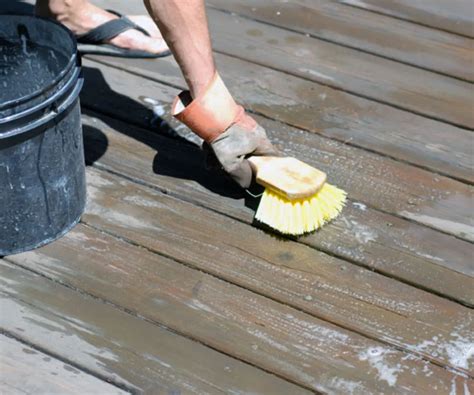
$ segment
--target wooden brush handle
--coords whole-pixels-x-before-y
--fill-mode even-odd
[[[306,198],[311,196],[318,192],[326,182],[326,175],[325,173],[306,164],[294,158],[288,157],[253,156],[248,159],[254,172],[257,182],[265,187],[269,188],[287,198],[292,200]]]
[[[260,170],[265,166],[271,166],[272,163],[275,163],[275,158],[279,158],[278,157],[266,156],[252,156],[248,158],[248,160],[251,165],[253,171],[256,176]]]

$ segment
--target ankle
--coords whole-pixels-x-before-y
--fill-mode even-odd
[[[35,11],[36,15],[45,17],[49,17],[54,19],[60,22],[63,22],[67,20],[85,5],[87,1],[79,0],[37,0]]]
[[[88,0],[37,0],[36,9],[36,15],[51,18],[62,24],[71,30],[76,35],[82,34],[110,19],[107,12],[93,5]]]

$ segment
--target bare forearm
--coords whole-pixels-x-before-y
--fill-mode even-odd
[[[204,0],[143,0],[150,14],[157,24],[180,67],[193,97],[197,96],[204,89],[215,74],[215,69],[205,9]]]

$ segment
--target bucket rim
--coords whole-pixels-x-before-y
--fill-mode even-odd
[[[2,138],[2,132],[1,130],[3,125],[10,123],[29,116],[35,113],[38,113],[45,108],[57,102],[59,98],[63,97],[64,92],[68,91],[72,85],[76,83],[78,79],[81,74],[81,67],[77,66],[71,73],[68,79],[62,87],[54,92],[53,94],[41,102],[16,113],[2,118],[0,116],[0,138]]]
[[[80,72],[80,70],[75,79],[66,87],[64,87],[60,90],[53,109],[45,113],[39,118],[29,123],[17,126],[14,128],[5,132],[0,131],[0,142],[16,136],[21,135],[41,127],[45,124],[52,121],[61,114],[69,109],[78,98],[84,82]]]
[[[73,67],[77,65],[77,61],[79,57],[77,47],[77,41],[73,33],[66,27],[62,24],[50,18],[43,17],[32,15],[12,13],[4,13],[0,14],[0,18],[4,17],[4,16],[25,18],[33,20],[41,20],[56,25],[68,35],[72,44],[72,53],[70,56],[67,64],[61,71],[50,83],[31,93],[22,97],[13,99],[2,103],[0,103],[0,111],[4,110],[10,107],[22,104],[29,101],[54,88],[70,71]]]

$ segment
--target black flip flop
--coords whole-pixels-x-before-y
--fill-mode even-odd
[[[82,54],[95,54],[112,56],[130,58],[159,58],[171,55],[171,51],[167,50],[158,54],[153,54],[146,51],[121,48],[112,44],[104,43],[104,41],[108,40],[127,30],[134,29],[139,31],[150,38],[150,35],[148,32],[125,16],[113,10],[106,10],[118,16],[120,18],[108,21],[84,34],[76,36],[78,44],[78,51]]]

